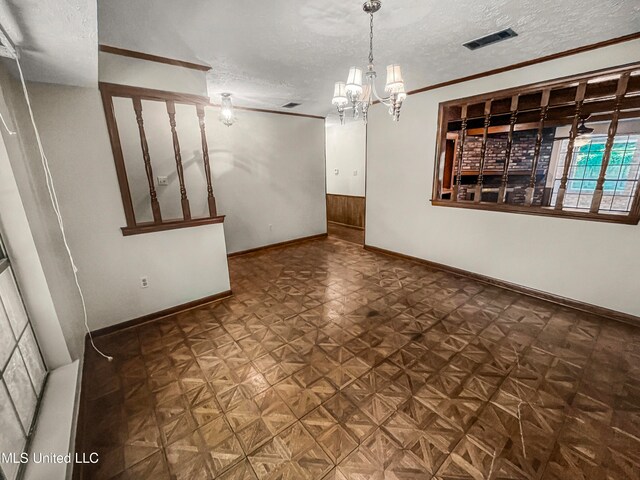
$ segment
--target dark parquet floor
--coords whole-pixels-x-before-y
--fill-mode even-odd
[[[640,478],[640,330],[399,259],[368,252],[353,244],[330,238],[231,259],[233,298],[98,339],[98,343],[116,358],[109,364],[88,351],[85,365],[84,414],[79,428],[84,452],[98,451],[102,460],[80,472],[85,479],[362,480],[490,479],[619,480]]]

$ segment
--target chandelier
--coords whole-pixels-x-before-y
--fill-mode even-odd
[[[381,0],[368,0],[363,5],[363,9],[370,17],[370,37],[368,66],[364,76],[364,85],[363,81],[363,70],[357,67],[350,67],[347,82],[336,82],[332,102],[337,109],[341,123],[344,123],[345,110],[352,110],[353,118],[357,118],[361,115],[364,122],[368,121],[368,109],[376,99],[388,107],[393,121],[398,121],[402,104],[406,97],[405,88],[400,65],[395,64],[387,66],[387,79],[385,90],[388,96],[383,98],[378,95],[375,83],[377,75],[374,67],[373,48],[373,14],[381,8],[382,4]]]
[[[231,93],[222,93],[221,95],[220,114],[219,118],[222,123],[228,127],[234,124],[235,120],[235,116],[234,109],[231,96]]]

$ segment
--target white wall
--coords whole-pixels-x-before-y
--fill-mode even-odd
[[[237,124],[227,127],[218,121],[218,108],[206,107],[205,118],[214,193],[219,214],[226,215],[225,232],[229,253],[326,232],[324,189],[324,122],[320,119],[237,110]],[[172,142],[165,104],[143,101],[143,115],[158,198],[164,220],[182,218],[179,188]],[[195,106],[176,104],[176,123],[181,149],[185,181],[192,217],[208,216],[206,184],[203,164],[200,132]],[[152,221],[148,187],[135,117],[130,99],[115,99],[114,103],[135,213],[138,221]],[[159,185],[158,176],[167,176],[168,186]]]
[[[633,226],[557,218],[430,206],[435,157],[438,104],[444,101],[623,64],[640,61],[640,39],[620,44],[410,96],[404,104],[400,123],[392,122],[384,107],[374,106],[370,114],[368,137],[367,182],[367,244],[449,265],[529,287],[635,315],[640,315],[640,297],[637,292],[640,281],[640,226]]]
[[[8,74],[6,68],[0,67],[0,82],[3,97],[6,102],[5,118],[18,135],[4,135],[6,150],[12,171],[5,174],[13,176],[27,221],[31,236],[36,248],[36,253],[29,246],[29,232],[16,221],[7,217],[18,215],[19,206],[11,212],[2,212],[6,237],[13,259],[18,282],[23,289],[27,308],[32,320],[48,366],[52,369],[67,362],[69,353],[74,360],[81,356],[84,346],[84,330],[80,300],[75,289],[72,271],[50,201],[33,131],[20,84]],[[53,326],[57,323],[62,330],[66,345],[59,345],[58,336],[48,329],[44,332],[39,325],[49,323]],[[9,203],[18,202],[13,195],[5,198]],[[49,297],[54,306],[49,305],[45,288],[49,293]],[[45,278],[38,279],[43,273]],[[38,267],[39,262],[42,273]]]
[[[81,88],[29,83],[33,106],[54,177],[71,246],[80,270],[80,277],[87,301],[90,329],[96,329],[230,289],[229,285],[223,224],[124,238],[119,230],[125,223],[100,94],[97,88]],[[37,252],[25,253],[28,239],[25,233],[20,237],[13,232],[7,242],[13,252],[15,269],[49,368],[53,368],[83,355],[85,329],[81,304],[48,194],[39,155],[20,84],[2,67],[0,71],[2,94],[8,106],[1,106],[6,119],[19,131],[15,136],[4,135],[8,157]],[[139,85],[192,93],[203,93],[207,84],[202,71],[196,76],[184,69],[139,61]],[[135,65],[112,61],[104,71],[107,81],[129,80],[135,77]],[[138,285],[141,274],[149,276],[150,288],[142,290]],[[4,231],[18,224],[3,213]],[[64,344],[53,328],[62,329]],[[13,198],[5,190],[4,201]],[[50,294],[49,304],[44,291],[47,287]],[[163,67],[172,68],[177,71],[166,72]],[[37,262],[43,270],[38,274]]]
[[[30,84],[35,114],[56,185],[70,243],[79,268],[79,274],[85,293],[92,329],[103,327],[227,290],[229,283],[223,225],[219,224],[124,237],[119,229],[126,224],[100,95],[97,89]],[[143,290],[139,285],[141,275],[148,275],[150,286]]]
[[[327,194],[333,194],[359,196],[365,196],[365,167],[366,145],[366,125],[361,121],[347,121],[343,126],[338,122],[327,119],[326,126],[326,168]],[[337,168],[338,174],[334,173]]]
[[[326,232],[324,142],[324,123],[321,119],[237,110],[237,124],[227,127],[217,121],[217,110],[207,108],[207,127],[214,182],[214,190],[219,212],[226,215],[225,228],[229,253]]]
[[[205,117],[210,161],[218,213],[226,216],[224,229],[229,253],[240,251],[326,232],[325,192],[324,123],[323,119],[240,110],[236,110],[236,123],[228,128],[218,121],[219,111],[214,107],[207,107]],[[164,219],[181,218],[179,188],[166,107],[158,102],[143,101],[143,114],[158,196]],[[207,206],[200,134],[195,107],[186,105],[176,105],[176,124],[181,148],[186,187],[193,217],[207,216]],[[115,99],[114,104],[136,216],[143,221],[152,219],[138,130],[131,101],[127,99]],[[161,65],[172,70],[170,84],[159,84],[150,62],[126,59],[132,63],[120,70],[117,56],[101,56],[100,80],[145,87],[200,94],[197,79],[206,82],[203,72]],[[158,186],[157,176],[168,176],[169,185]]]
[[[11,143],[18,144],[18,139],[3,130],[0,136],[0,204],[0,231],[11,262],[12,268],[18,280],[20,290],[46,364],[50,370],[69,363],[71,359],[40,258],[37,250],[34,238],[16,180],[5,142],[2,135],[8,136]],[[14,131],[17,128],[3,99],[0,113]]]

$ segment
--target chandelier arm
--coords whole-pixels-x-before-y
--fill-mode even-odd
[[[382,97],[378,94],[374,78],[373,80],[372,78],[370,83],[372,88],[372,92],[376,99],[382,103],[387,106],[391,106],[391,97]]]

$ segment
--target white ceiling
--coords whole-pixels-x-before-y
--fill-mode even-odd
[[[27,75],[33,80],[80,85],[95,83],[97,76],[97,23],[99,43],[211,65],[208,81],[211,96],[227,90],[234,94],[239,105],[274,109],[290,101],[303,103],[295,111],[325,116],[332,111],[330,101],[334,80],[346,80],[348,66],[365,66],[368,52],[368,18],[361,10],[362,0],[266,0],[98,0],[97,17],[95,0],[0,0],[0,21],[23,50]],[[401,63],[409,90],[639,31],[640,27],[640,2],[636,0],[470,0],[383,0],[383,8],[376,16],[375,57],[378,71],[383,78],[386,63]],[[517,30],[519,37],[471,52],[460,44],[507,27]]]
[[[362,0],[287,0],[251,1],[195,0],[184,2],[172,0],[99,0],[99,43],[208,64],[213,67],[208,78],[210,95],[230,90],[236,96],[238,103],[256,107],[274,108],[293,100],[303,104],[294,111],[323,115],[332,111],[330,102],[334,80],[345,80],[349,65],[365,66],[368,53],[368,17],[361,10]],[[383,8],[375,17],[376,25],[374,50],[378,72],[384,77],[384,67],[389,63],[401,63],[409,90],[631,33],[640,30],[640,2],[636,0],[538,0],[531,1],[503,0],[484,1],[478,0],[383,0]],[[472,52],[461,46],[465,42],[510,26],[520,35],[516,38]]]
[[[97,24],[97,8],[95,0],[0,0],[0,22],[19,51],[22,67],[28,80],[82,86],[96,85],[98,77]],[[11,65],[13,61],[6,61]]]

